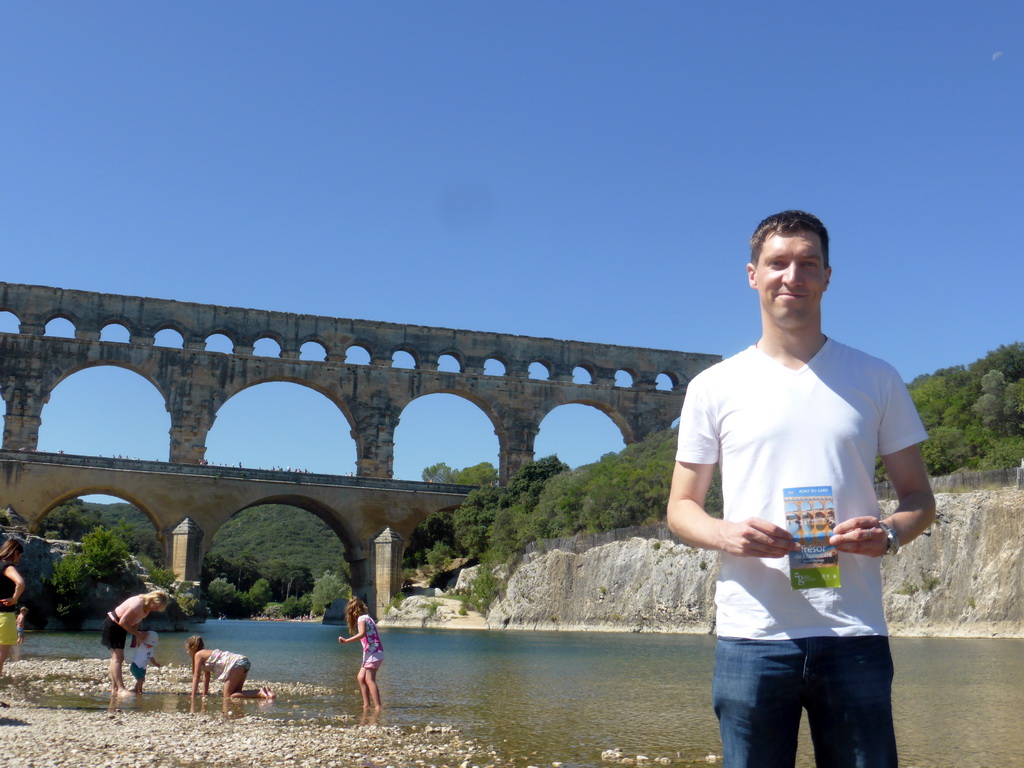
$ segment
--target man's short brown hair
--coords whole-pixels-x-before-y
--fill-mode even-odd
[[[798,210],[788,210],[765,218],[757,227],[750,240],[750,263],[756,266],[765,241],[770,237],[777,234],[792,235],[801,232],[810,232],[818,235],[822,246],[823,266],[826,270],[829,266],[829,238],[827,230],[821,221],[812,214]]]

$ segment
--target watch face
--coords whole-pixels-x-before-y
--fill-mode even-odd
[[[885,554],[895,554],[898,550],[899,546],[897,536],[894,530],[888,525],[884,523],[880,523],[880,525],[885,532],[886,536],[886,550]]]
[[[896,534],[891,528],[886,528],[887,538],[887,554],[896,554],[899,548],[898,540]]]

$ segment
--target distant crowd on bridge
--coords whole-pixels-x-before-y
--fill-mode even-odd
[[[288,472],[304,474],[311,474],[310,470],[297,468],[274,466],[267,470],[262,467],[250,467],[250,469],[256,469],[260,471],[269,471]],[[213,466],[230,467],[234,468],[234,465],[212,463],[203,457],[196,463],[201,466]],[[236,468],[242,469],[246,469],[240,461]],[[353,473],[349,472],[344,474],[344,476],[352,476]]]

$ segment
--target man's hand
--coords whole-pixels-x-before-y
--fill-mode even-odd
[[[880,557],[886,554],[888,546],[888,538],[877,517],[868,516],[849,519],[836,525],[829,542],[842,552],[864,555],[872,557]]]
[[[797,551],[802,548],[794,539],[790,532],[765,520],[758,518],[750,518],[738,523],[720,521],[721,551],[737,556],[779,558],[786,556],[791,551]]]

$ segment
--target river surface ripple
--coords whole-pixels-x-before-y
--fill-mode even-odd
[[[507,754],[540,766],[559,760],[569,766],[597,766],[603,749],[620,748],[625,756],[671,757],[674,763],[701,762],[707,754],[720,754],[717,725],[709,703],[715,639],[709,636],[622,633],[457,631],[382,628],[386,659],[378,677],[386,709],[379,724],[403,726],[454,725],[467,736],[495,745]],[[892,644],[896,667],[894,702],[902,766],[917,768],[989,768],[1024,765],[1024,640],[894,638]],[[258,713],[268,718],[360,716],[361,702],[354,679],[361,655],[357,646],[336,643],[344,628],[310,623],[235,621],[212,621],[195,627],[208,645],[244,653],[253,660],[252,679],[313,684],[331,689],[329,696],[283,699]],[[97,633],[32,632],[11,658],[101,658],[106,656]],[[188,633],[164,634],[156,657],[163,663],[188,664],[183,645]],[[156,709],[187,708],[187,698],[154,695],[125,706]],[[800,766],[814,765],[806,728],[801,740]],[[64,700],[50,704],[105,708],[108,701]]]

